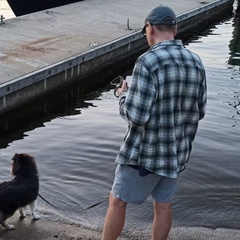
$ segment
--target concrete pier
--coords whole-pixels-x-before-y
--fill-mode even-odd
[[[7,20],[0,27],[0,40],[1,44],[0,53],[0,114],[12,109],[42,95],[68,84],[73,81],[81,81],[81,78],[100,70],[105,67],[110,66],[117,61],[129,59],[129,57],[142,51],[148,47],[145,38],[141,33],[145,16],[151,9],[159,4],[158,0],[145,1],[143,0],[123,0],[119,1],[105,0],[85,0],[85,1],[43,11]],[[210,19],[216,15],[220,15],[222,12],[231,11],[234,0],[226,0],[208,1],[201,4],[198,0],[187,0],[183,3],[173,0],[167,1],[161,1],[161,4],[170,6],[174,9],[178,17],[179,23],[179,33],[183,33],[192,29],[199,23]]]

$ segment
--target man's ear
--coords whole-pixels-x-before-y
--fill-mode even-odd
[[[173,31],[174,37],[177,35],[178,30],[178,26],[176,25]]]
[[[153,25],[149,24],[149,32],[151,36],[153,34],[155,30]]]

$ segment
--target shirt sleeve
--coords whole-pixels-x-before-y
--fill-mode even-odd
[[[156,89],[153,76],[151,76],[150,72],[144,67],[142,63],[136,62],[133,72],[133,77],[131,85],[128,90],[127,95],[120,97],[119,106],[120,110],[120,114],[125,121],[129,124],[136,126],[142,126],[149,120],[153,104],[156,98]]]

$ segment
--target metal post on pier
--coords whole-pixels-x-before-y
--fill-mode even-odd
[[[5,18],[2,14],[0,17],[0,24],[6,23],[4,21]]]

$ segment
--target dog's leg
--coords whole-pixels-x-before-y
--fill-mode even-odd
[[[7,221],[2,221],[1,224],[6,228],[10,230],[14,229],[16,227],[14,225],[10,225],[5,222]]]
[[[15,228],[14,225],[11,225],[7,224],[5,218],[4,220],[5,216],[2,212],[1,210],[0,213],[0,224],[3,224],[1,225],[8,229],[14,229]]]
[[[34,200],[33,202],[29,204],[31,213],[34,220],[38,220],[39,218],[39,216],[35,213],[36,203],[37,205],[37,200]]]
[[[20,219],[21,218],[25,218],[26,216],[25,211],[24,213],[24,208],[19,208]]]

